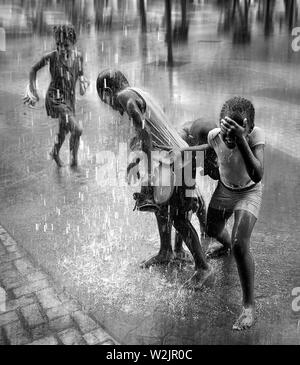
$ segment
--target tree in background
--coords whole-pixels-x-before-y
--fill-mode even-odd
[[[167,63],[169,67],[173,67],[174,61],[173,63],[173,59],[172,36],[172,0],[165,0],[165,4],[166,24],[166,38],[167,42],[168,54]]]
[[[147,22],[146,11],[145,4],[144,0],[139,0],[140,17],[141,19],[141,29],[142,33],[146,33],[147,31]]]

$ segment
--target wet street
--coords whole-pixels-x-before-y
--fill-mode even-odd
[[[84,306],[121,344],[300,344],[300,334],[296,316],[292,311],[292,288],[300,286],[299,221],[300,173],[299,169],[300,149],[299,68],[300,54],[292,51],[290,32],[286,29],[275,28],[274,33],[267,38],[254,22],[250,42],[245,44],[235,44],[230,36],[218,31],[219,13],[213,6],[206,4],[194,10],[190,22],[188,42],[174,43],[173,51],[175,64],[173,68],[166,67],[166,49],[164,29],[154,29],[142,36],[135,24],[111,31],[83,30],[78,36],[78,46],[84,53],[86,75],[92,81],[86,96],[77,96],[77,116],[84,129],[79,153],[80,169],[72,170],[67,164],[69,156],[67,139],[62,149],[62,157],[67,166],[59,170],[49,156],[57,131],[57,121],[46,116],[44,97],[49,81],[48,69],[43,69],[38,75],[38,88],[41,99],[34,110],[26,107],[22,103],[30,68],[44,53],[54,48],[50,35],[31,35],[7,38],[6,51],[0,54],[0,222],[10,233],[54,279],[58,285],[80,301]],[[211,261],[217,273],[216,285],[200,292],[178,291],[193,271],[193,265],[179,266],[172,264],[167,267],[142,270],[138,263],[159,251],[159,237],[154,214],[133,211],[134,203],[132,193],[137,190],[124,184],[113,184],[114,175],[124,175],[123,148],[129,137],[126,121],[99,101],[95,86],[97,75],[103,69],[112,66],[123,71],[132,85],[146,89],[161,103],[172,124],[178,126],[185,121],[200,118],[217,121],[223,102],[232,96],[241,95],[252,100],[256,110],[256,124],[264,129],[266,136],[264,191],[261,213],[253,233],[251,246],[256,265],[255,292],[257,307],[257,321],[253,328],[242,333],[234,332],[230,329],[240,310],[241,294],[235,262],[231,257]],[[214,187],[214,181],[198,176],[198,183],[208,203]],[[117,155],[120,169],[108,166],[104,156]],[[101,179],[105,162],[107,179]],[[199,231],[198,222],[193,220]],[[203,241],[205,248],[209,242]]]

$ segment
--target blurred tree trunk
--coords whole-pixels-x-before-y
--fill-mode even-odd
[[[142,33],[146,33],[147,31],[147,20],[146,15],[145,4],[144,0],[140,0],[139,3],[141,22],[141,29]]]
[[[270,1],[268,0],[266,0],[265,18],[265,26],[264,28],[265,34],[267,37],[270,33],[270,18],[269,20],[270,16]]]
[[[244,0],[245,15],[245,19],[247,20],[248,23],[249,9],[250,5],[250,1],[248,0]]]
[[[290,30],[293,28],[294,24],[294,17],[295,5],[295,1],[293,0],[286,0],[285,2],[287,18],[288,22],[288,26]]]
[[[172,67],[173,65],[173,59],[172,40],[172,16],[171,12],[172,8],[172,0],[165,0],[165,4],[166,22],[166,35],[168,51],[168,60],[167,62],[169,67]]]
[[[175,23],[173,31],[173,41],[177,42],[186,41],[187,41],[188,37],[188,29],[189,23],[188,25],[187,8],[187,0],[182,0],[180,1],[181,5],[181,22],[177,21]]]
[[[186,29],[188,25],[187,24],[187,0],[181,0],[181,11],[182,19],[181,23],[182,29]]]
[[[267,0],[265,3],[266,8],[265,9],[265,15],[264,13],[265,19],[265,23],[264,28],[265,36],[269,36],[273,31],[274,27],[273,22],[273,17],[275,2],[274,0]]]
[[[244,0],[244,2],[236,1],[234,2],[234,6],[235,6],[238,13],[238,15],[237,19],[233,19],[232,23],[234,24],[233,38],[233,42],[236,43],[244,43],[242,44],[249,43],[251,40],[251,34],[249,26],[249,8],[250,4],[249,0]]]
[[[264,0],[259,0],[258,7],[257,15],[257,19],[259,22],[263,20],[263,1],[266,1]]]
[[[234,21],[236,11],[238,3],[238,0],[234,0],[233,3],[231,16],[231,20]]]

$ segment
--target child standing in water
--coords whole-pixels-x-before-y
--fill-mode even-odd
[[[262,130],[254,125],[255,110],[251,102],[241,97],[234,97],[226,102],[222,108],[220,118],[220,128],[215,128],[208,133],[208,144],[217,154],[219,169],[219,182],[210,202],[207,214],[207,221],[206,232],[208,236],[216,238],[221,244],[209,246],[207,257],[215,258],[233,252],[237,266],[243,294],[243,310],[232,329],[241,330],[251,327],[254,322],[255,314],[254,291],[254,261],[250,251],[250,239],[253,229],[258,217],[262,198],[262,180],[264,169],[264,154],[265,136]],[[231,237],[225,226],[226,222],[233,213],[234,215],[234,223]]]
[[[24,103],[33,106],[39,99],[36,84],[36,73],[43,67],[49,64],[51,80],[46,96],[45,104],[47,113],[51,118],[58,118],[59,122],[59,130],[56,142],[50,155],[54,160],[58,167],[62,167],[63,163],[58,155],[67,133],[71,132],[70,141],[71,166],[75,168],[78,164],[78,151],[82,129],[78,124],[75,118],[75,91],[76,83],[79,77],[80,83],[80,94],[84,95],[89,84],[83,74],[83,60],[82,56],[75,47],[76,41],[76,34],[74,28],[68,25],[54,27],[54,36],[57,49],[46,55],[31,68],[29,79],[29,86],[26,94],[24,98]]]

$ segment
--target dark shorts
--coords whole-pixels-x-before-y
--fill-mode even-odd
[[[237,210],[246,210],[257,218],[259,214],[262,198],[262,193],[263,187],[262,183],[258,183],[252,188],[248,190],[240,191],[234,191],[230,190],[224,186],[220,181],[211,199],[209,206],[211,208],[219,210],[224,210],[229,212],[233,212]]]
[[[51,117],[52,118],[58,118],[61,116],[71,115],[69,114],[75,115],[75,102],[74,98],[66,98],[62,96],[59,98],[57,97],[57,93],[56,91],[48,90],[45,101],[45,104],[47,115]]]
[[[171,215],[178,215],[185,214],[191,211],[196,212],[199,208],[199,202],[204,203],[200,193],[197,188],[193,188],[175,187],[174,192],[168,204],[170,205]]]

